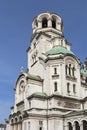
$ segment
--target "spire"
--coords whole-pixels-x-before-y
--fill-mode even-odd
[[[20,73],[23,73],[24,72],[24,68],[23,65],[20,69]]]

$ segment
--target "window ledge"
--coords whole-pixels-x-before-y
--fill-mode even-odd
[[[77,78],[75,77],[70,76],[66,75],[66,79],[70,80],[77,81]]]
[[[53,77],[51,78],[56,78],[54,77],[59,78],[59,75],[55,74],[51,76]]]

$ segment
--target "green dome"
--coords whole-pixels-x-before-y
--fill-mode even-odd
[[[85,75],[86,77],[87,75],[87,70],[85,69],[81,69],[81,74]]]
[[[46,53],[46,55],[54,55],[62,53],[63,54],[70,54],[74,55],[75,54],[71,51],[70,51],[63,47],[57,46],[53,48]]]

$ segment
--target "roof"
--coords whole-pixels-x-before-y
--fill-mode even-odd
[[[83,110],[77,111],[72,111],[64,115],[66,117],[68,117],[80,115],[86,115],[87,113],[87,109]]]
[[[32,75],[28,73],[27,76],[27,78],[32,79],[39,81],[43,81],[40,76],[34,75]]]
[[[63,54],[70,54],[74,55],[74,53],[73,52],[66,49],[66,48],[59,46],[57,46],[53,48],[47,52],[46,51],[46,55],[54,55],[62,53]]]
[[[39,96],[47,96],[46,93],[41,92],[37,92],[32,95]]]
[[[86,77],[87,75],[87,69],[81,69],[81,74],[85,75]]]

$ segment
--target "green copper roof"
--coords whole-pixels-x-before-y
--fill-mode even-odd
[[[40,81],[42,81],[42,80],[40,76],[32,75],[28,73],[28,75],[27,73],[28,78]]]
[[[63,47],[57,46],[53,48],[46,53],[46,55],[54,55],[62,53],[63,54],[70,54],[74,55],[75,54],[71,51],[70,51]]]
[[[85,69],[81,69],[81,74],[85,75],[86,77],[87,75],[87,70]]]
[[[36,92],[35,94],[34,92],[34,95],[39,96],[48,96],[44,93],[40,92]]]

